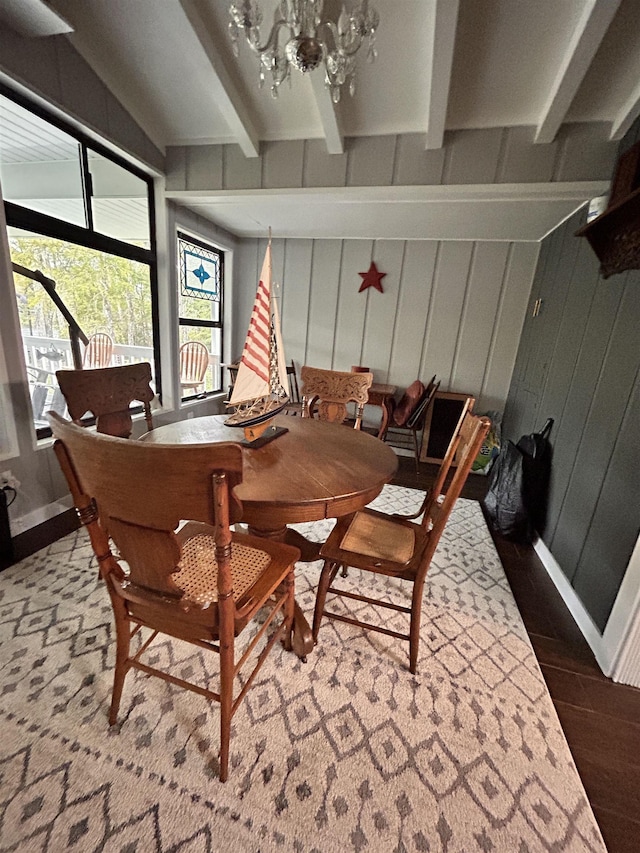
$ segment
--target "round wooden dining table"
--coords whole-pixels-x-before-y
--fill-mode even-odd
[[[243,481],[235,490],[243,505],[243,519],[252,534],[290,543],[300,548],[303,560],[317,560],[319,547],[289,528],[290,524],[337,517],[359,510],[376,497],[397,472],[398,460],[392,449],[372,435],[340,425],[309,418],[281,415],[274,418],[274,426],[287,429],[285,433],[257,448],[245,447],[243,455]],[[164,444],[207,443],[229,441],[240,442],[242,431],[225,425],[226,415],[216,415],[185,420],[158,427],[142,436],[141,440]],[[313,647],[310,629],[301,610],[297,606],[293,634],[294,650],[303,659]]]

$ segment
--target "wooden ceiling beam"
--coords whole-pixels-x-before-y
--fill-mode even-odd
[[[534,141],[538,143],[549,143],[553,141],[565,117],[609,26],[615,15],[622,0],[586,0],[582,14],[573,32],[552,87],[539,120]]]
[[[45,37],[73,32],[74,28],[62,15],[42,0],[4,0],[0,5],[0,20],[10,27],[21,36],[29,38],[38,37]]]
[[[218,107],[246,157],[259,157],[259,139],[247,107],[221,58],[214,41],[203,20],[193,0],[180,0],[180,4],[207,57],[212,69],[211,87]]]
[[[443,145],[452,69],[455,40],[459,6],[459,0],[436,0],[429,8],[429,34],[426,52],[429,71],[427,125],[425,149],[440,149]]]
[[[309,74],[315,101],[319,112],[327,148],[328,154],[344,154],[344,135],[342,130],[340,118],[337,111],[337,106],[333,102],[329,88],[325,84],[324,73],[318,69]]]
[[[616,116],[613,122],[610,137],[611,140],[620,140],[628,131],[640,113],[640,81],[634,89],[622,108]]]

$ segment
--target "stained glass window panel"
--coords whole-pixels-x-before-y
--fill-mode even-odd
[[[205,248],[179,236],[180,276],[181,296],[198,299],[207,301],[211,303],[210,311],[206,313],[209,319],[220,321],[222,254],[214,250]],[[188,305],[188,300],[181,300],[184,306]],[[194,310],[191,306],[189,313]]]
[[[224,279],[224,252],[178,231],[177,238],[177,260],[180,285],[179,296],[179,311],[180,343],[195,340],[204,344],[209,352],[209,366],[205,375],[202,389],[197,393],[185,384],[183,388],[183,399],[220,392],[222,379],[222,327]]]

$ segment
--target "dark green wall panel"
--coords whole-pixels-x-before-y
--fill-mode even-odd
[[[568,292],[568,282],[570,281],[578,248],[578,240],[573,236],[579,221],[573,216],[565,225],[554,232],[555,241],[544,278],[537,296],[541,301],[538,315],[532,319],[533,338],[535,342],[528,365],[526,383],[529,390],[535,393],[539,401],[534,420],[529,426],[527,431],[532,431],[534,427],[541,426],[547,416],[540,406],[550,371],[554,362],[554,353]]]
[[[562,547],[556,540],[559,519],[592,403],[593,397],[618,308],[621,291],[621,287],[602,287],[602,282],[599,278],[584,329],[574,329],[573,334],[581,339],[581,345],[561,415],[554,425],[552,437],[554,449],[548,520],[544,539],[553,551]],[[574,562],[570,561],[567,552],[563,553],[561,565],[567,576],[573,576],[577,563],[578,553],[574,550]],[[567,531],[561,530],[560,538],[568,536]]]
[[[522,434],[540,428],[548,416],[556,420],[552,434],[553,464],[547,525],[542,537],[596,624],[603,631],[640,529],[640,427],[638,407],[638,376],[640,369],[640,272],[633,271],[604,280],[599,276],[597,260],[585,240],[574,236],[586,216],[583,209],[552,234],[543,244],[504,416],[504,436],[515,441]],[[531,316],[537,298],[544,300],[538,317]]]
[[[638,368],[640,304],[640,287],[637,282],[630,282],[625,274],[617,277],[619,281],[627,280],[611,334],[585,421],[573,469],[551,546],[553,552],[560,565],[574,568],[567,576],[574,583],[579,560],[590,531],[590,526],[624,417]],[[622,285],[610,278],[599,286],[616,289]],[[637,520],[628,519],[634,527]]]
[[[632,395],[607,470],[574,579],[574,587],[600,629],[604,629],[627,565],[640,532],[640,440],[639,435],[640,413],[640,384],[636,375]]]

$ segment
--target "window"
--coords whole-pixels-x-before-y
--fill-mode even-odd
[[[22,336],[34,424],[38,437],[50,435],[44,415],[50,408],[64,413],[65,407],[54,375],[57,369],[75,366],[68,322],[41,282],[26,274],[37,270],[55,282],[55,294],[59,296],[86,338],[100,331],[108,334],[113,342],[111,365],[142,361],[151,362],[156,392],[160,394],[155,243],[153,224],[153,184],[149,177],[72,128],[0,90],[0,169],[11,260],[26,273],[14,272],[14,287]]]
[[[178,274],[180,287],[179,300],[179,317],[181,356],[181,382],[183,399],[221,391],[222,323],[223,309],[224,253],[218,249],[180,232],[177,236],[178,244]],[[187,347],[191,341],[205,345],[209,357],[198,347]],[[202,373],[198,373],[197,352],[203,357],[200,363]]]
[[[55,282],[57,293],[87,336],[106,330],[115,344],[110,364],[115,365],[143,361],[154,362],[149,266],[141,262],[112,255],[56,238],[9,227],[8,232],[12,262],[29,270],[38,270]],[[39,282],[15,272],[14,283],[35,427],[38,432],[49,429],[44,414],[51,409],[65,415],[65,404],[55,377],[55,370],[74,367],[67,322]]]
[[[31,210],[50,215],[75,225],[86,226],[86,215],[83,188],[82,151],[77,139],[24,107],[4,97],[0,97],[0,175],[4,200],[12,202]]]
[[[88,166],[91,177],[91,190],[93,227],[96,231],[121,240],[129,241],[133,239],[141,245],[148,246],[150,241],[149,228],[148,192],[146,182],[121,166],[89,149],[88,154]]]

